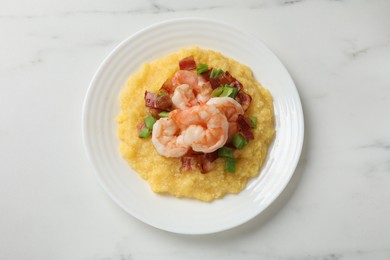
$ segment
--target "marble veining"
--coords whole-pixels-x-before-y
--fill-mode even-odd
[[[49,17],[69,16],[78,15],[109,15],[152,14],[174,13],[187,12],[197,12],[219,10],[229,10],[233,9],[246,10],[254,10],[261,9],[272,6],[290,6],[299,4],[308,1],[302,0],[280,0],[276,1],[266,0],[261,1],[249,0],[245,1],[245,4],[234,1],[220,1],[216,2],[203,0],[204,1],[198,1],[194,3],[188,2],[184,4],[173,0],[168,1],[156,0],[147,0],[149,1],[140,2],[134,7],[129,8],[127,7],[115,10],[111,9],[82,9],[70,10],[53,13],[47,13],[41,12],[38,14],[26,14],[22,15],[18,14],[10,14],[0,13],[0,19],[31,19]],[[338,3],[338,0],[325,0],[330,2],[337,1]]]
[[[365,55],[369,52],[374,51],[379,51],[382,49],[386,49],[390,48],[390,36],[388,35],[387,34],[386,40],[383,42],[374,43],[368,46],[358,48],[356,43],[351,41],[348,42],[351,43],[352,47],[348,50],[346,52],[347,55],[352,58],[357,58],[363,55]]]
[[[370,143],[365,145],[358,146],[357,148],[362,149],[370,149],[370,150],[374,148],[375,149],[383,150],[386,151],[390,151],[390,143],[383,140],[381,140],[377,139]]]
[[[300,3],[304,0],[284,0],[282,3],[286,5],[293,5],[299,3]]]
[[[293,256],[283,256],[283,254],[271,254],[262,252],[254,251],[237,250],[233,251],[228,250],[224,252],[221,251],[210,255],[206,255],[203,253],[189,253],[181,251],[177,251],[172,253],[156,255],[150,252],[146,252],[130,255],[132,254],[120,254],[109,257],[97,257],[96,260],[124,260],[153,259],[158,258],[163,260],[180,257],[188,259],[199,259],[199,257],[205,259],[219,259],[233,257],[236,259],[255,259],[286,260],[350,260],[357,259],[355,260],[368,259],[388,259],[390,256],[390,250],[383,250],[380,249],[376,250],[371,250],[365,251],[359,250],[348,252],[336,253],[320,254],[318,255],[309,253]]]

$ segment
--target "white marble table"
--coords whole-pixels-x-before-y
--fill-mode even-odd
[[[283,260],[390,259],[390,1],[267,0],[217,1],[166,1],[160,0],[138,1],[77,1],[19,0],[3,2],[0,9],[0,177],[0,259],[95,259],[99,260],[186,259],[260,259]],[[231,230],[211,235],[197,236],[178,235],[158,230],[143,223],[126,214],[111,201],[99,185],[86,158],[81,135],[81,112],[83,100],[92,75],[102,60],[119,42],[143,27],[171,18],[189,16],[207,17],[234,24],[245,29],[263,40],[279,57],[289,70],[299,90],[305,115],[305,141],[300,163],[289,185],[271,207],[250,222]]]

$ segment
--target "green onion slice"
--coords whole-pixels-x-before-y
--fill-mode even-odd
[[[237,160],[234,158],[228,158],[226,159],[225,168],[226,172],[231,173],[235,173],[236,171]]]
[[[222,93],[224,89],[224,87],[220,86],[222,87],[219,87],[213,90],[212,94],[211,92],[211,97],[219,97]]]
[[[160,93],[159,94],[160,98],[161,96],[165,96],[167,93],[168,92],[164,91]]]
[[[210,78],[215,78],[217,77],[224,72],[222,69],[218,69],[218,70],[214,68],[213,68],[210,74]]]
[[[154,123],[155,125],[156,119],[152,116],[150,115],[144,119],[144,122],[146,126],[149,130],[152,130]]]
[[[235,98],[237,94],[238,90],[238,89],[229,85],[225,85],[223,88],[223,92],[221,93],[220,97],[228,97]]]
[[[207,64],[204,64],[200,63],[197,68],[197,74],[199,75],[203,73],[208,71],[208,67]]]
[[[234,158],[233,155],[233,150],[231,148],[225,147],[221,147],[218,151],[218,155],[219,157],[228,158]]]
[[[234,135],[231,141],[231,143],[238,149],[242,149],[247,143],[248,145],[248,141],[240,134],[238,133]]]
[[[163,111],[158,114],[160,118],[167,118],[169,116],[169,112],[167,111]]]
[[[139,135],[140,138],[146,138],[150,136],[151,132],[151,130],[146,127],[143,127],[140,132]]]
[[[251,128],[253,129],[257,127],[257,118],[254,116],[249,116],[250,121],[251,119],[252,124]]]

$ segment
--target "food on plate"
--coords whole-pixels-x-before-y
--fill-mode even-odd
[[[237,193],[244,189],[248,179],[258,175],[267,155],[268,148],[275,134],[273,104],[271,94],[256,81],[249,67],[241,64],[214,51],[193,47],[182,49],[175,53],[146,64],[130,78],[120,97],[121,111],[117,118],[121,153],[134,170],[147,181],[154,192],[171,194],[177,197],[195,198],[204,201],[211,201],[230,193]]]

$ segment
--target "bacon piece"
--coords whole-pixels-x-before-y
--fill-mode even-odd
[[[156,101],[156,105],[158,109],[166,110],[170,110],[173,104],[171,99],[169,95],[165,94],[166,95],[160,95],[158,96]]]
[[[238,103],[240,103],[244,111],[246,111],[248,108],[252,100],[251,96],[248,94],[242,91],[239,91],[235,99]]]
[[[237,88],[239,92],[243,87],[243,85],[227,71],[223,72],[218,78],[220,78],[221,85],[230,85]]]
[[[221,85],[218,79],[216,78],[210,78],[210,81],[209,81],[213,89],[215,89],[219,87]]]
[[[199,161],[198,168],[200,169],[201,173],[206,173],[214,169],[215,168],[215,164],[213,163],[218,157],[218,150],[211,153],[206,153],[199,157],[200,158]]]
[[[232,75],[231,77],[231,75],[228,71],[224,71],[226,72],[220,74],[217,78],[218,78],[220,83],[222,84],[220,85],[227,85],[225,84],[229,85],[236,80],[235,79]]]
[[[205,159],[210,161],[213,162],[218,158],[218,150],[215,151],[210,153],[205,153],[204,156]]]
[[[180,70],[192,70],[196,69],[196,63],[193,56],[188,56],[190,57],[183,58],[183,59],[179,61],[179,66]]]
[[[209,82],[211,80],[210,77],[210,76],[212,69],[207,70],[209,71],[203,73],[198,76],[202,78],[203,78],[203,79],[205,82]]]
[[[243,87],[243,85],[227,71],[224,71],[226,72],[220,74],[218,77],[214,78],[210,78],[210,83],[213,88],[214,89],[220,86],[229,85],[237,88],[239,92]]]
[[[144,95],[145,102],[145,106],[155,108],[155,106],[158,94],[157,96],[157,94],[146,91],[145,92],[145,97]]]
[[[156,109],[165,110],[170,110],[172,107],[172,101],[169,95],[165,94],[166,95],[160,95],[146,91],[144,99],[145,99],[145,106]]]
[[[213,168],[214,170],[214,164],[209,160],[204,157],[200,157],[199,163],[198,166],[199,169],[203,174],[208,172],[212,170]]]
[[[155,108],[147,107],[149,114],[150,114],[155,118],[160,118],[159,113],[163,111],[163,110]]]
[[[242,115],[239,115],[236,122],[240,133],[244,136],[246,140],[253,140],[254,138],[254,136],[251,130],[251,127],[252,123],[250,119]]]
[[[167,79],[163,84],[160,89],[160,92],[167,92],[167,94],[172,95],[174,92],[176,87],[173,85],[171,79]]]
[[[183,171],[187,171],[195,169],[197,167],[201,172],[202,173],[206,173],[214,169],[214,165],[213,163],[218,157],[218,153],[217,151],[210,153],[201,153],[190,150],[186,155],[181,158],[181,170]]]
[[[181,158],[181,170],[184,171],[189,171],[195,169],[196,166],[197,168],[198,162],[198,158],[194,156],[184,156],[182,157]]]

